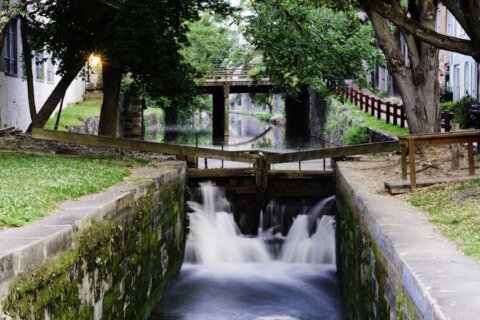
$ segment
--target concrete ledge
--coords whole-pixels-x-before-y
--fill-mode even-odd
[[[337,191],[345,201],[345,205],[357,215],[360,221],[368,230],[362,230],[368,232],[378,245],[387,261],[387,282],[394,283],[394,289],[386,290],[393,293],[391,297],[386,297],[389,305],[393,309],[397,306],[397,310],[392,310],[391,315],[397,318],[400,313],[398,291],[403,288],[413,302],[417,310],[416,314],[424,319],[480,319],[480,264],[459,252],[454,244],[449,241],[429,223],[426,215],[401,200],[393,197],[370,193],[363,184],[344,163],[337,163]]]
[[[75,200],[67,201],[61,204],[57,212],[35,223],[19,228],[8,229],[0,232],[0,302],[8,295],[9,285],[17,276],[41,265],[51,258],[72,248],[77,240],[83,233],[94,225],[132,210],[136,202],[144,200],[150,187],[155,187],[156,191],[153,203],[154,208],[159,207],[159,189],[163,186],[185,179],[186,170],[184,165],[178,161],[160,165],[155,168],[149,167],[134,169],[132,173],[124,182],[109,188],[104,192],[85,196]],[[0,304],[0,319],[3,313]]]

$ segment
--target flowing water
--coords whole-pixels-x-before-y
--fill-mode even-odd
[[[334,217],[323,214],[324,208],[334,199],[328,199],[309,209],[295,218],[291,227],[285,237],[274,225],[267,229],[261,228],[257,237],[247,237],[241,234],[230,212],[230,206],[218,188],[209,183],[201,187],[203,203],[188,202],[193,212],[189,213],[189,233],[186,246],[185,261],[178,278],[151,315],[151,319],[180,320],[252,319],[263,320],[304,319],[344,319],[344,309],[336,273]],[[264,221],[260,221],[260,226],[265,226]]]

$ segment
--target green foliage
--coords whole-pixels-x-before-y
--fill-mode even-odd
[[[101,99],[91,99],[80,103],[67,106],[62,112],[61,115],[58,130],[61,131],[68,131],[70,127],[75,126],[84,126],[84,119],[95,117],[99,117],[101,108]],[[44,128],[49,130],[53,130],[57,117],[58,111],[54,116],[49,119]]]
[[[455,102],[453,109],[454,114],[455,112],[455,117],[453,121],[453,122],[458,123],[459,123],[461,128],[465,129],[470,127],[472,124],[470,118],[470,110],[472,105],[478,103],[478,101],[469,95],[466,95],[461,99]]]
[[[365,79],[376,58],[380,55],[374,46],[373,30],[370,24],[363,24],[358,21],[356,10],[336,11],[326,6],[317,6],[314,2],[308,1],[281,0],[281,1],[268,0],[252,2],[251,9],[253,13],[249,18],[249,24],[247,28],[247,37],[263,55],[264,72],[260,70],[259,75],[269,76],[276,86],[286,93],[293,95],[299,91],[302,85],[315,87],[322,83],[322,79],[331,78],[340,80],[347,79]]]
[[[274,94],[270,93],[254,93],[250,94],[251,101],[255,104],[261,106],[265,111],[268,107],[269,114],[273,112],[273,104],[272,100],[274,96]]]
[[[480,179],[458,184],[444,184],[421,190],[413,194],[409,195],[408,199],[411,204],[415,206],[420,207],[429,214],[431,222],[440,228],[445,235],[457,243],[461,251],[468,255],[473,256],[476,260],[480,261],[480,215],[478,209],[480,205],[480,198],[476,196],[468,198],[462,203],[455,203],[454,199],[459,192],[464,192],[470,190],[477,190],[480,186]]]
[[[74,157],[42,156],[26,154],[0,152],[0,183],[1,187],[0,198],[0,227],[11,226],[19,226],[42,217],[53,212],[59,203],[65,200],[79,197],[88,194],[98,192],[121,181],[131,173],[127,167],[138,163],[128,159],[116,159],[85,157]]]
[[[253,117],[259,120],[259,121],[268,123],[269,121],[275,114],[274,114],[267,112],[252,112],[238,111],[234,111],[230,113],[232,113],[249,116]]]
[[[445,85],[440,88],[440,102],[442,103],[449,102],[453,101],[453,92]]]
[[[370,136],[369,136],[367,128],[356,125],[356,126],[351,127],[342,135],[342,139],[343,145],[353,145],[369,143],[370,141]]]
[[[378,97],[381,99],[385,99],[390,97],[389,93],[385,91],[384,91],[380,92],[380,93]]]
[[[441,110],[443,111],[447,111],[454,112],[455,108],[455,102],[453,101],[447,101],[449,102],[445,102],[441,103]]]
[[[241,44],[239,38],[239,34],[227,26],[225,19],[217,15],[204,14],[199,21],[193,22],[188,24],[189,30],[187,34],[188,42],[181,48],[181,54],[189,64],[193,66],[198,75],[199,79],[203,78],[203,73],[209,73],[218,68],[227,65],[231,67],[243,64],[251,58],[251,52],[246,44]]]
[[[101,56],[103,65],[109,65],[124,74],[130,73],[136,87],[144,93],[155,97],[162,96],[175,97],[193,90],[193,69],[182,57],[180,50],[187,42],[188,22],[200,20],[200,12],[211,10],[220,14],[226,14],[232,11],[227,1],[201,0],[167,1],[157,0],[145,2],[129,0],[100,1],[96,0],[47,0],[35,2],[28,11],[29,32],[32,40],[32,50],[45,50],[51,53],[59,68],[59,73],[63,74],[69,70],[75,70],[86,62],[92,52]]]

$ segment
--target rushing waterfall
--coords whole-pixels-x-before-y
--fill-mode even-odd
[[[295,219],[285,239],[280,232],[275,233],[275,227],[265,231],[260,230],[260,237],[245,237],[240,232],[231,213],[226,212],[230,207],[227,200],[221,195],[221,190],[210,183],[206,183],[201,187],[203,204],[192,201],[188,203],[194,212],[189,213],[190,231],[187,240],[185,262],[212,265],[222,263],[238,263],[259,262],[263,263],[275,260],[275,256],[268,248],[267,243],[272,242],[272,238],[283,240],[279,257],[280,261],[292,263],[335,264],[335,245],[334,220],[332,216],[324,215],[318,218],[323,209],[333,198],[326,199],[310,210],[307,215],[299,215]],[[260,226],[264,225],[262,220]]]
[[[293,219],[293,223],[288,233],[282,233],[281,226],[265,222],[267,218],[278,223],[283,219],[273,218],[272,211],[266,215],[260,214],[260,229],[257,237],[249,237],[241,234],[230,211],[230,204],[222,195],[221,190],[208,182],[201,187],[202,203],[192,202],[188,203],[192,211],[189,215],[189,233],[186,246],[185,261],[179,277],[167,294],[155,308],[151,316],[152,320],[277,320],[326,319],[339,320],[345,317],[338,280],[336,275],[334,217],[326,214],[331,214],[333,198],[326,199],[310,209],[303,205],[296,209],[300,215]],[[291,210],[272,205],[271,209],[278,208],[280,214]]]

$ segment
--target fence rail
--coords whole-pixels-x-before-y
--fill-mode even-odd
[[[327,85],[329,89],[333,90],[339,94],[345,99],[348,100],[363,111],[370,114],[380,120],[385,120],[387,124],[392,124],[403,128],[407,127],[407,119],[405,113],[404,105],[394,104],[388,101],[384,101],[373,96],[369,95],[350,87],[346,87],[327,79]],[[445,130],[445,132],[451,132],[451,122],[454,118],[455,114],[445,110],[442,114],[442,126]]]

